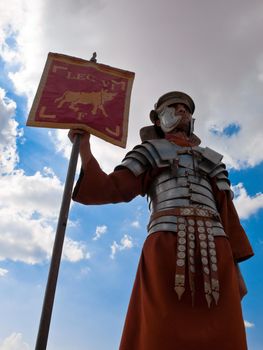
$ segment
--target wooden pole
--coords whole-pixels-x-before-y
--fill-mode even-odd
[[[60,211],[55,239],[53,249],[47,284],[43,304],[40,322],[36,344],[35,350],[45,350],[47,345],[49,331],[52,312],[58,276],[66,228],[74,180],[78,158],[80,141],[80,135],[77,134],[74,139],[68,169]]]

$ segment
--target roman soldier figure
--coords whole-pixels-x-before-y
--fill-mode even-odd
[[[173,91],[161,96],[150,113],[150,119],[154,125],[143,128],[140,133],[142,142],[127,153],[121,164],[109,175],[104,173],[89,150],[89,134],[71,130],[69,135],[72,140],[76,133],[82,133],[80,153],[82,160],[82,170],[73,195],[73,199],[84,204],[103,204],[129,201],[139,194],[147,197],[150,213],[147,236],[143,247],[122,336],[120,350],[182,350],[205,349],[245,350],[247,346],[241,308],[241,299],[246,292],[246,288],[237,264],[252,256],[253,252],[246,235],[241,225],[232,201],[233,196],[225,164],[222,161],[223,156],[210,148],[200,146],[201,141],[194,133],[194,120],[192,116],[196,107],[191,97],[183,92]]]

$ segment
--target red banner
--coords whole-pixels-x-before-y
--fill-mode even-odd
[[[125,148],[127,139],[128,120],[131,90],[135,74],[131,72],[85,60],[69,56],[49,52],[47,60],[39,85],[28,119],[27,125],[32,126],[54,128],[78,128],[86,130],[95,135],[111,143]]]

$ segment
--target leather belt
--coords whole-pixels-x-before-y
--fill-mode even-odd
[[[152,214],[150,218],[150,222],[162,216],[197,216],[211,218],[221,221],[219,214],[210,210],[190,207],[189,208],[185,207],[181,208],[176,208],[164,210],[163,210],[153,213]]]

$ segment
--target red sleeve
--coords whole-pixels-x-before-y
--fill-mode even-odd
[[[87,165],[87,166],[85,171],[81,170],[80,176],[74,189],[73,194],[73,200],[83,204],[101,204],[123,202],[128,202],[138,195],[144,195],[152,177],[151,177],[149,171],[137,177],[128,169],[124,169],[113,172],[109,175],[103,172],[95,158],[93,156]]]
[[[240,262],[249,258],[254,255],[253,251],[247,236],[241,224],[237,213],[231,197],[230,191],[219,191],[214,181],[213,186],[214,192],[216,197],[217,205],[222,222],[225,231],[229,239],[232,249],[234,259],[236,262]]]

